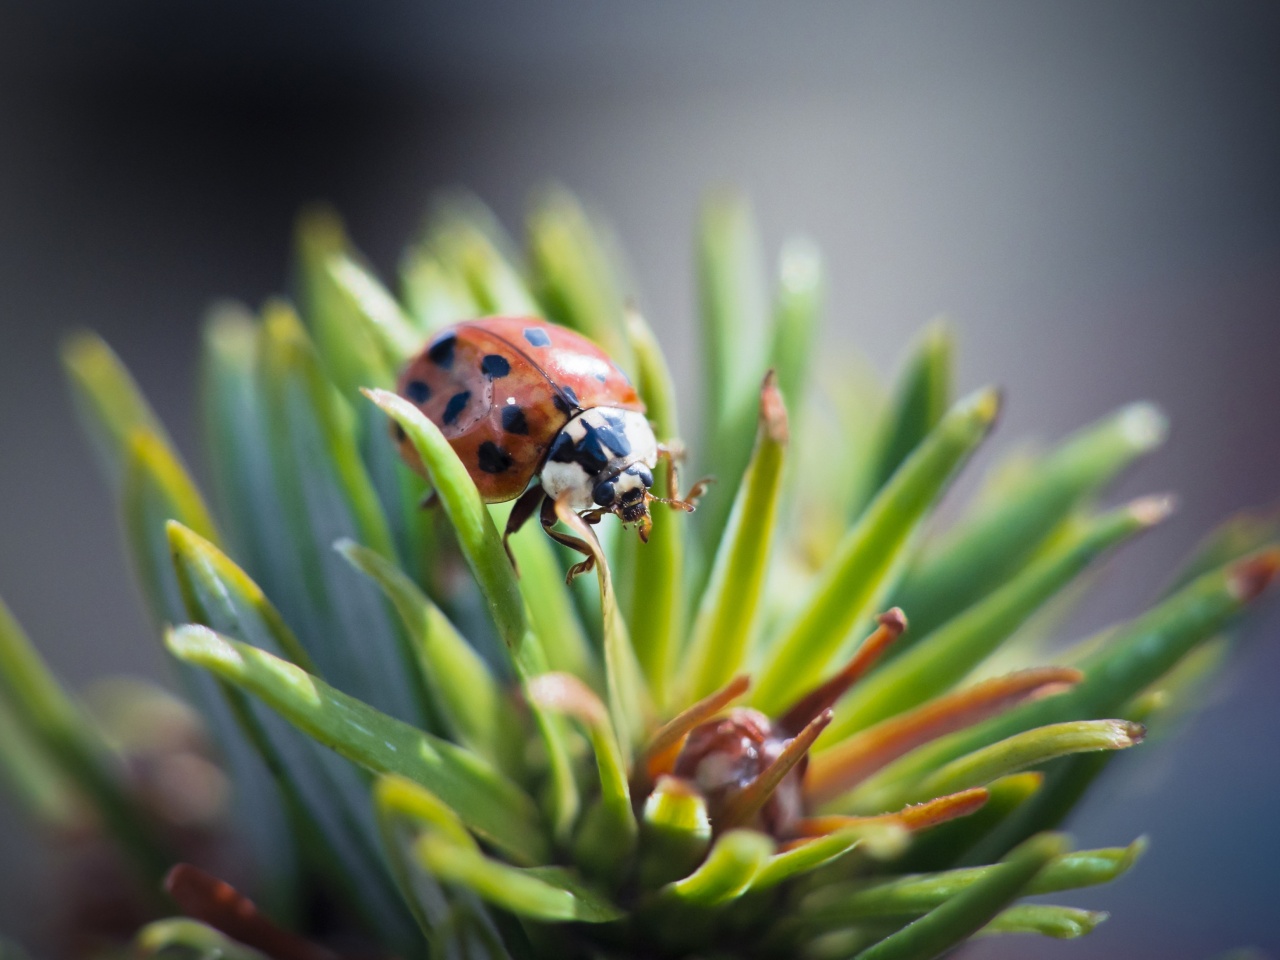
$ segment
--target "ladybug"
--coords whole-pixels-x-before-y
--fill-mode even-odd
[[[583,554],[586,559],[569,570],[568,580],[594,566],[593,555],[585,541],[556,529],[556,502],[562,502],[592,525],[611,512],[625,523],[635,523],[642,540],[647,541],[651,525],[649,503],[654,500],[690,512],[705,484],[699,482],[685,498],[660,499],[649,492],[659,460],[666,464],[669,491],[675,491],[679,445],[658,443],[634,385],[601,348],[577,333],[535,317],[491,317],[457,323],[436,334],[404,368],[396,389],[437,425],[465,465],[486,503],[515,500],[502,540],[511,556],[508,538],[536,513],[549,536]],[[392,427],[401,455],[413,470],[426,475],[419,456],[397,424]]]

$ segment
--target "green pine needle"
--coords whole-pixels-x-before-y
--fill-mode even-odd
[[[235,789],[229,811],[208,791],[209,823],[195,829],[162,803],[151,772],[192,759],[109,742],[49,672],[4,606],[0,612],[0,781],[48,828],[101,833],[153,894],[174,862],[232,862],[216,844],[242,851],[239,893],[219,886],[218,903],[238,905],[234,922],[183,895],[191,919],[162,919],[157,898],[135,943],[143,956],[263,960],[283,935],[295,960],[359,953],[415,960],[675,957],[924,960],[945,955],[971,938],[1017,933],[1071,939],[1091,932],[1106,913],[1019,899],[1106,883],[1129,870],[1146,844],[1071,853],[1056,829],[1104,771],[1152,731],[1168,735],[1229,658],[1244,613],[1280,573],[1277,516],[1245,515],[1220,528],[1170,577],[1171,588],[1149,611],[1068,649],[1066,667],[1043,662],[1071,604],[1087,601],[1088,570],[1167,514],[1169,497],[1100,508],[1105,485],[1165,438],[1163,415],[1139,402],[1088,426],[1043,455],[1017,455],[940,531],[938,504],[995,423],[1001,398],[989,387],[954,401],[956,330],[936,322],[921,333],[896,384],[820,336],[827,268],[811,241],[789,240],[769,273],[749,205],[728,193],[706,204],[696,240],[703,392],[681,416],[669,365],[608,227],[565,189],[551,188],[536,198],[519,249],[478,199],[457,194],[439,203],[399,263],[399,290],[386,286],[328,209],[306,212],[298,230],[297,309],[274,299],[258,314],[234,303],[214,306],[204,329],[201,400],[212,501],[115,353],[90,332],[70,336],[62,352],[77,410],[123,521],[124,541],[147,608],[216,747],[209,754]],[[394,389],[402,366],[444,325],[494,314],[542,316],[594,339],[635,382],[657,439],[677,456],[678,484],[656,463],[653,496],[677,499],[704,473],[715,477],[692,514],[654,501],[647,544],[617,522],[556,504],[555,523],[587,545],[595,570],[566,586],[570,554],[531,521],[503,548],[509,504],[488,504],[440,426]],[[420,473],[401,460],[401,441],[418,453]]]

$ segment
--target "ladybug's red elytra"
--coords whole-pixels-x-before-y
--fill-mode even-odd
[[[632,383],[603,350],[578,333],[535,317],[491,317],[457,323],[436,334],[403,370],[396,389],[438,426],[468,470],[486,503],[519,499],[511,511],[503,539],[504,544],[536,511],[547,534],[586,556],[569,571],[569,579],[593,567],[593,554],[584,540],[554,529],[558,501],[595,524],[607,513],[616,513],[624,523],[636,523],[642,540],[647,540],[651,524],[649,503],[656,500],[690,512],[704,485],[700,482],[684,498],[660,499],[649,492],[659,460],[666,464],[669,492],[675,494],[678,444],[659,444],[645,415],[645,407]],[[411,467],[424,474],[420,458],[397,424],[392,427],[402,455]]]

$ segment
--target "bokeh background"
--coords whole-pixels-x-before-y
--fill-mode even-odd
[[[1002,383],[1010,402],[993,450],[1031,433],[1050,440],[1132,398],[1158,401],[1175,423],[1169,444],[1125,479],[1116,497],[1172,488],[1181,495],[1181,514],[1109,565],[1074,628],[1082,632],[1138,610],[1203,531],[1235,508],[1280,500],[1280,4],[1077,1],[1073,2],[837,3],[676,2],[272,3],[121,3],[0,4],[0,591],[73,688],[110,672],[166,673],[123,563],[113,512],[77,433],[55,359],[58,336],[78,324],[101,330],[132,367],[189,457],[199,463],[193,400],[197,322],[218,296],[257,302],[284,284],[293,219],[301,204],[322,197],[339,207],[358,243],[388,277],[432,190],[455,184],[477,191],[514,228],[531,190],[555,178],[606,212],[629,250],[639,298],[672,354],[686,411],[697,401],[691,233],[697,204],[710,187],[734,183],[754,198],[768,250],[796,231],[822,244],[831,274],[825,337],[862,346],[874,363],[892,371],[919,325],[944,311],[961,332],[960,386]],[[1203,958],[1248,943],[1280,955],[1280,763],[1280,616],[1275,605],[1256,621],[1243,655],[1180,739],[1126,755],[1073,822],[1081,844],[1120,844],[1149,831],[1154,845],[1141,866],[1117,885],[1070,898],[1115,914],[1089,941],[1071,944],[1009,940],[976,946],[971,957]],[[0,928],[27,936],[48,864],[0,800]]]

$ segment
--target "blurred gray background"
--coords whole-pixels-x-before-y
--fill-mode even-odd
[[[188,455],[199,463],[193,402],[197,323],[210,300],[229,295],[256,302],[284,285],[293,217],[303,202],[323,198],[339,207],[358,243],[388,276],[432,189],[459,184],[477,191],[515,229],[529,191],[554,177],[606,212],[629,251],[641,301],[674,358],[686,412],[696,402],[691,231],[697,205],[709,187],[736,183],[754,198],[769,251],[793,231],[810,235],[824,247],[831,277],[825,336],[862,345],[875,363],[892,370],[917,327],[940,311],[952,316],[961,335],[960,386],[1000,382],[1009,400],[994,450],[1030,433],[1050,440],[1134,397],[1158,401],[1175,423],[1169,444],[1125,479],[1117,496],[1172,488],[1183,498],[1180,515],[1112,562],[1077,626],[1082,631],[1136,611],[1204,530],[1237,507],[1275,502],[1280,479],[1280,4],[1143,2],[762,3],[511,3],[0,4],[0,591],[71,687],[114,671],[165,672],[123,563],[113,512],[77,432],[55,358],[59,335],[78,324],[101,330],[129,363]],[[1081,844],[1122,844],[1146,830],[1154,845],[1137,870],[1113,887],[1061,899],[1113,910],[1112,920],[1079,945],[1012,940],[977,946],[971,957],[1201,958],[1246,943],[1280,954],[1280,827],[1278,823],[1280,616],[1273,605],[1215,697],[1178,740],[1127,755],[1072,824]],[[44,868],[37,844],[0,800],[0,930],[28,931]]]

